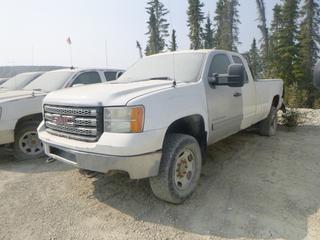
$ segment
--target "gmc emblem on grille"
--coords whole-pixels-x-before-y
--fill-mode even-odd
[[[60,125],[73,126],[74,124],[75,117],[71,116],[55,115],[53,116],[52,117],[52,122],[55,124]]]

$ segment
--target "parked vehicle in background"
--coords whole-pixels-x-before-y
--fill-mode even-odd
[[[262,136],[271,136],[276,133],[277,123],[277,111],[282,104],[283,80],[254,80],[246,60],[237,53],[219,50],[199,50],[178,52],[155,55],[144,58],[134,65],[116,81],[103,85],[96,85],[58,91],[49,94],[43,101],[44,120],[38,128],[38,134],[44,145],[45,153],[51,157],[79,168],[105,173],[114,170],[121,170],[128,173],[132,179],[149,178],[151,187],[155,195],[159,198],[172,203],[181,203],[192,194],[198,182],[208,146],[256,123]]]
[[[319,90],[320,88],[320,60],[319,60],[315,67],[314,72],[314,82],[315,88],[316,86]]]
[[[4,92],[5,91],[20,90],[23,88],[35,79],[43,74],[43,72],[29,72],[25,73],[19,74],[9,79],[4,83],[0,86],[0,93]]]
[[[0,78],[0,85],[1,85],[7,81],[9,79],[7,78]]]
[[[63,88],[92,84],[101,83],[113,80],[109,75],[112,74],[116,76],[124,71],[120,70],[88,69],[63,69],[48,72],[37,78],[21,90],[11,91],[4,92],[0,94],[0,144],[9,144],[13,143],[14,153],[16,158],[22,160],[41,156],[43,153],[42,143],[39,141],[36,130],[42,119],[42,99],[50,92]],[[106,77],[109,77],[107,81]]]

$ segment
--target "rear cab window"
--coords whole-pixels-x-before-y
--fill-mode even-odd
[[[80,85],[86,85],[91,84],[100,83],[102,82],[98,72],[86,72],[82,73],[76,78],[72,84],[72,86],[79,84]]]
[[[118,72],[116,71],[108,71],[104,72],[104,74],[107,82],[108,81],[112,81],[117,79],[118,77]]]
[[[245,67],[245,66],[242,60],[239,56],[232,55],[233,62],[236,64],[241,64]],[[245,68],[245,76],[244,82],[247,83],[249,82],[249,78],[246,70]]]

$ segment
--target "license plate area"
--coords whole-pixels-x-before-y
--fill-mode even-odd
[[[76,158],[75,154],[70,153],[61,149],[54,147],[50,147],[50,153],[57,156],[72,162],[76,163]]]

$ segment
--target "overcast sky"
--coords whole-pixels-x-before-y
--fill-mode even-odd
[[[147,0],[37,0],[0,0],[0,27],[1,31],[0,44],[0,65],[48,65],[70,65],[69,49],[66,40],[70,36],[72,41],[73,65],[80,67],[106,67],[105,41],[107,40],[108,58],[108,66],[116,68],[126,68],[138,59],[138,53],[135,42],[139,40],[144,49],[147,37],[145,37],[147,16],[145,10]],[[242,44],[238,47],[241,52],[248,50],[253,38],[260,38],[260,33],[256,26],[257,13],[255,0],[241,0],[240,16],[242,23],[240,27],[240,40]],[[179,50],[189,49],[188,29],[186,23],[187,0],[162,0],[171,13],[167,17],[172,27],[176,29]],[[204,0],[205,6],[204,11],[214,16],[216,0]],[[268,20],[272,17],[272,7],[281,0],[267,0],[266,4]]]

